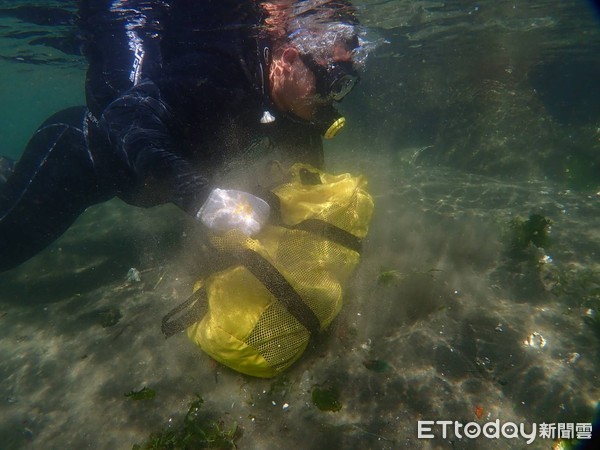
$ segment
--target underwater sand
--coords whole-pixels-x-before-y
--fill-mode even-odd
[[[597,284],[600,208],[597,195],[558,191],[542,182],[507,183],[446,170],[400,165],[379,160],[354,162],[370,180],[377,207],[361,261],[340,316],[294,366],[274,381],[243,376],[213,362],[181,334],[165,340],[160,331],[161,317],[190,294],[195,274],[206,270],[208,253],[191,225],[176,208],[169,206],[145,210],[129,207],[116,200],[89,209],[56,244],[18,269],[0,276],[2,288],[1,329],[0,448],[129,448],[146,440],[150,433],[179,422],[197,393],[204,398],[203,412],[241,430],[237,448],[281,448],[293,442],[295,448],[443,448],[507,448],[507,441],[431,440],[425,444],[415,437],[418,419],[532,422],[590,422],[599,393],[598,366],[599,338],[587,321],[585,303],[552,289],[561,274],[582,274],[585,267],[594,270]],[[509,263],[504,253],[506,224],[517,214],[526,216],[535,211],[552,220],[552,247],[540,254],[553,257],[542,269]],[[315,386],[337,388],[342,409],[336,412],[318,410],[310,395]],[[134,401],[123,394],[146,387],[156,391],[155,399]],[[524,343],[534,331],[544,338],[544,348],[527,347]],[[101,325],[111,308],[122,315],[113,326]],[[141,282],[125,281],[130,266],[141,271]],[[527,448],[549,448],[550,441],[539,440]],[[382,367],[367,369],[365,361],[383,361]],[[331,166],[344,164],[333,152]]]

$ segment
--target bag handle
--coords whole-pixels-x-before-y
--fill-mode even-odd
[[[207,296],[205,286],[203,285],[189,296],[187,300],[175,307],[164,316],[162,320],[161,329],[162,333],[168,338],[184,330],[202,318],[203,307],[202,306],[207,300]],[[190,308],[180,316],[172,319],[172,317],[187,309]]]
[[[248,269],[287,310],[291,314],[308,330],[311,335],[317,334],[321,329],[321,325],[319,320],[313,311],[312,311],[293,287],[286,279],[269,261],[259,254],[249,249],[247,249],[235,255],[242,265]]]

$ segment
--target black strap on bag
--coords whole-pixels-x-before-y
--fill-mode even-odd
[[[237,255],[241,262],[269,291],[279,301],[283,304],[290,314],[294,316],[311,334],[315,334],[319,332],[321,328],[319,320],[312,310],[308,307],[301,297],[292,286],[278,270],[267,260],[259,254],[251,250],[247,249]]]
[[[294,226],[288,228],[302,230],[316,234],[330,241],[332,241],[358,253],[361,251],[361,239],[346,231],[336,226],[319,219],[307,219]]]
[[[281,206],[279,197],[271,191],[257,187],[254,191],[255,195],[267,202],[271,210],[271,214],[269,220],[271,224],[284,227],[290,229],[296,229],[313,233],[343,246],[358,253],[362,250],[361,239],[347,231],[339,227],[320,219],[307,219],[295,225],[291,226],[284,224],[281,217]],[[308,184],[304,181],[303,184]]]
[[[166,339],[184,330],[188,327],[200,320],[205,309],[205,305],[207,300],[207,296],[204,284],[197,290],[185,301],[168,312],[162,319],[161,330]],[[173,317],[183,312],[180,317],[173,318]]]

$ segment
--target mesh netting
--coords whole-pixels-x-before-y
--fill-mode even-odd
[[[304,326],[299,323],[285,308],[280,302],[274,302],[263,313],[251,333],[246,340],[247,344],[252,347],[263,356],[270,366],[276,371],[287,367],[291,364],[301,355],[309,340],[309,333]]]

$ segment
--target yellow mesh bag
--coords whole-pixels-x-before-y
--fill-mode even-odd
[[[208,307],[204,317],[187,328],[188,337],[214,359],[231,368],[243,373],[259,377],[272,377],[287,368],[301,356],[309,341],[310,335],[327,327],[339,312],[342,305],[343,289],[359,261],[360,240],[366,236],[373,209],[373,200],[366,190],[366,180],[361,176],[327,174],[307,165],[297,164],[291,168],[291,181],[275,188],[272,192],[275,196],[269,201],[277,219],[252,239],[235,232],[213,237],[212,242],[216,248],[232,256],[236,264],[227,269],[211,275],[196,286],[205,291]]]

